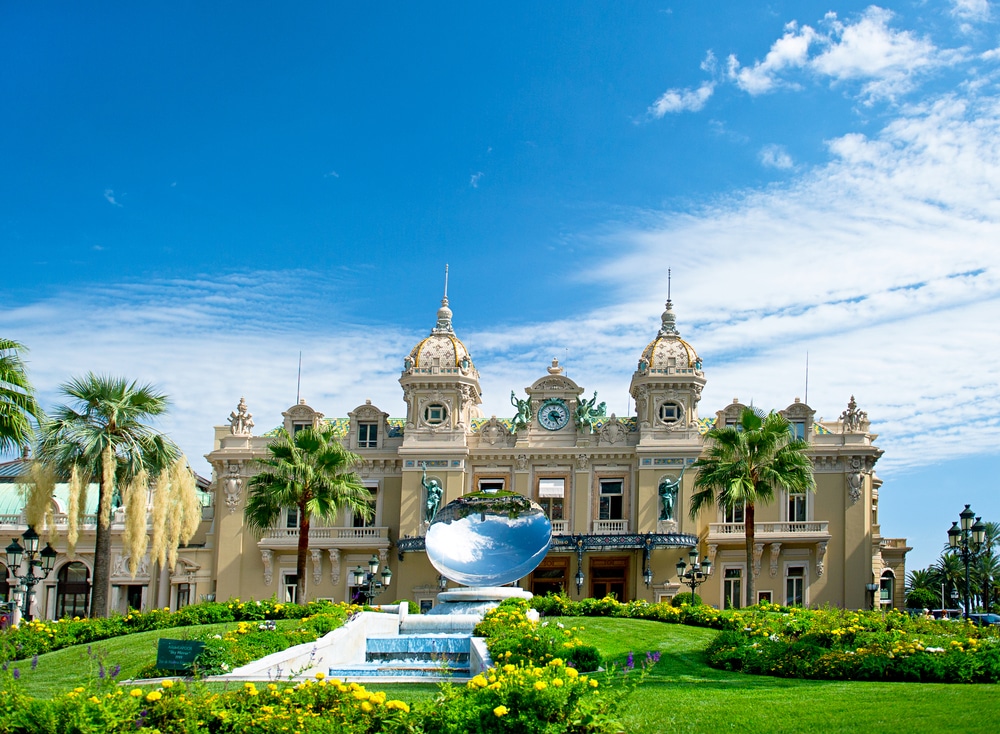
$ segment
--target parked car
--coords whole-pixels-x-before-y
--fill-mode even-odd
[[[982,613],[978,613],[974,614],[969,614],[969,620],[980,626],[996,626],[1000,627],[1000,615],[991,613],[986,614]]]

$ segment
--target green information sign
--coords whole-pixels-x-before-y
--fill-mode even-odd
[[[162,670],[186,671],[191,669],[196,659],[205,646],[203,642],[188,640],[180,640],[161,638],[158,644],[156,667]]]

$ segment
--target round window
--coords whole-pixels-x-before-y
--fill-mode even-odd
[[[666,424],[671,424],[680,420],[683,416],[683,408],[679,403],[672,401],[666,401],[659,406],[659,420]]]
[[[447,417],[447,409],[443,404],[434,403],[426,406],[424,413],[424,422],[430,425],[438,425],[444,423]]]

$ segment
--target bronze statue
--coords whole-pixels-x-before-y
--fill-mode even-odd
[[[423,473],[421,482],[426,491],[425,518],[427,523],[432,522],[438,510],[443,494],[443,490],[436,479],[431,479],[428,483],[426,471],[426,463],[422,463]]]
[[[686,466],[682,470],[680,476],[675,480],[668,478],[664,478],[660,483],[658,489],[658,494],[661,502],[661,506],[659,520],[673,520],[677,497],[679,488]]]
[[[511,432],[515,433],[522,428],[526,428],[530,423],[533,418],[530,399],[521,400],[517,398],[515,392],[511,391],[511,403],[517,409],[517,413],[512,420]]]
[[[602,418],[606,417],[606,403],[602,402],[595,408],[597,397],[597,391],[595,391],[591,400],[579,399],[577,407],[574,413],[576,425],[580,428],[587,427],[590,433],[594,433],[594,425],[597,418]]]

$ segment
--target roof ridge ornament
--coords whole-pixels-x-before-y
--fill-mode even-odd
[[[661,327],[658,333],[662,336],[679,336],[679,332],[676,327],[676,317],[673,312],[671,296],[671,269],[668,267],[668,293],[664,311],[661,316]]]

